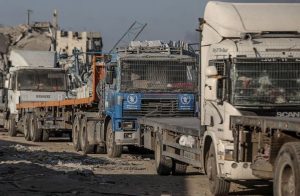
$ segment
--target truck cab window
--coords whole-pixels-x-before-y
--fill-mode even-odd
[[[217,69],[219,78],[220,78],[217,83],[217,98],[220,100],[224,100],[226,99],[227,89],[227,85],[226,85],[228,77],[226,78],[225,79],[226,73],[226,71],[229,69],[225,66],[227,66],[227,60],[223,59],[219,60],[213,60],[209,61],[209,65],[211,66],[215,66]],[[222,78],[223,77],[225,78]]]

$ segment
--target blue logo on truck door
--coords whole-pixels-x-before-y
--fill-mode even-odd
[[[125,94],[124,99],[125,97],[124,104],[124,109],[127,110],[140,110],[141,108],[141,95],[139,94]]]
[[[194,95],[192,94],[180,94],[182,95],[178,95],[178,109],[181,110],[190,110],[194,109]]]

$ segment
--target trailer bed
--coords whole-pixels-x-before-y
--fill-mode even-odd
[[[138,124],[143,125],[151,126],[178,132],[184,134],[188,135],[199,136],[200,132],[200,122],[199,118],[195,117],[167,117],[163,118],[151,117],[146,117],[138,119]]]
[[[241,125],[253,126],[260,127],[265,130],[267,128],[274,129],[278,129],[287,131],[291,131],[300,133],[300,119],[298,118],[294,118],[274,117],[254,116],[232,116],[231,119],[231,127]]]

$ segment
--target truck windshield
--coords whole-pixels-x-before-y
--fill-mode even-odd
[[[171,92],[175,91],[184,92],[191,92],[195,91],[196,86],[197,76],[195,69],[196,63],[192,58],[189,60],[182,60],[184,61],[176,60],[126,60],[122,61],[121,68],[121,90],[128,91],[160,91]]]
[[[232,100],[234,105],[252,106],[281,105],[291,105],[300,103],[300,59],[288,58],[282,59],[278,58],[258,59],[240,58],[242,59],[235,59],[231,73],[232,85]]]
[[[66,87],[65,72],[61,70],[19,70],[17,74],[17,78],[18,90],[23,90],[42,91],[66,91]]]

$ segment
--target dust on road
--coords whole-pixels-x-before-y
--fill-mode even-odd
[[[61,140],[54,140],[44,143],[35,143],[25,141],[23,137],[10,138],[5,132],[0,132],[0,196],[5,195],[110,195],[198,195],[200,196],[211,195],[208,188],[208,182],[207,177],[196,172],[198,171],[190,167],[186,176],[160,176],[156,175],[154,164],[153,155],[148,153],[141,154],[136,152],[134,155],[124,153],[120,159],[110,159],[105,155],[97,154],[86,156],[73,151],[72,143]],[[266,195],[270,189],[269,185],[249,188],[242,185],[236,184],[232,186],[232,194],[239,195],[262,194]]]

